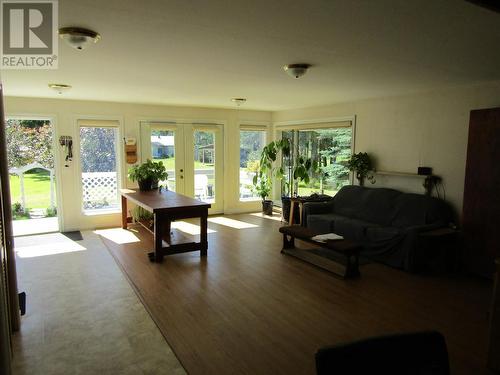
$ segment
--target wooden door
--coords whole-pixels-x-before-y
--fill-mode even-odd
[[[6,249],[4,245],[4,236],[3,215],[0,215],[0,373],[10,374],[11,343],[10,340],[11,336],[11,332],[9,318],[9,306],[7,288],[8,282]],[[0,212],[2,211],[1,184],[0,185]]]
[[[500,256],[500,112],[500,108],[476,110],[471,111],[470,117],[463,208],[463,227],[465,251],[464,256],[465,268],[472,272],[486,276],[492,277],[494,272],[494,259]]]
[[[20,322],[17,289],[17,280],[12,235],[12,224],[8,172],[7,165],[5,135],[5,120],[3,108],[3,92],[1,82],[0,85],[0,373],[10,374],[11,342],[10,343],[11,331],[19,329]]]

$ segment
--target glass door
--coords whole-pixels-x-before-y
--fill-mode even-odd
[[[169,190],[210,203],[213,207],[209,210],[210,214],[218,213],[223,211],[223,150],[222,127],[218,125],[207,125],[141,122],[141,149],[142,161],[150,159],[163,162],[167,169],[168,177],[162,184],[167,186]]]
[[[59,182],[56,178],[54,146],[54,131],[52,122],[48,119],[26,118],[7,118],[5,127],[6,142],[8,146],[7,154],[9,173],[10,193],[12,205],[13,231],[15,236],[54,232],[59,231],[59,224],[56,194]]]
[[[160,184],[167,187],[170,190],[181,194],[185,194],[184,181],[184,144],[183,127],[179,125],[163,124],[154,123],[150,125],[148,133],[148,139],[150,143],[148,148],[149,154],[144,160],[149,158],[155,161],[162,161],[167,170],[168,176],[166,181],[161,181]]]
[[[189,195],[208,203],[212,205],[211,213],[223,212],[223,150],[222,127],[217,125],[193,125],[190,133],[191,139],[186,139],[186,144],[193,145],[187,149],[186,160],[191,160],[186,167],[186,186]]]

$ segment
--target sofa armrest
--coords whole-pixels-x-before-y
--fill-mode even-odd
[[[324,214],[333,212],[334,206],[334,202],[332,199],[331,201],[323,202],[305,202],[303,205],[303,212],[302,223],[306,223],[307,217],[308,215],[319,214]]]
[[[446,227],[446,224],[445,224],[441,222],[435,222],[437,223],[429,224],[412,226],[405,228],[405,232],[410,233],[418,234],[426,232],[435,230],[441,228]]]

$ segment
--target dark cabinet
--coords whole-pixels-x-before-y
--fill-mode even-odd
[[[463,207],[462,223],[464,239],[464,266],[467,271],[486,276],[492,277],[495,271],[494,259],[500,256],[500,107],[490,109],[472,110],[470,116]]]

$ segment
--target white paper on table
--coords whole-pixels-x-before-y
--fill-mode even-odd
[[[333,233],[329,233],[325,234],[322,234],[314,236],[311,239],[314,241],[318,242],[322,242],[323,243],[328,241],[326,240],[339,240],[343,239],[343,236]]]

